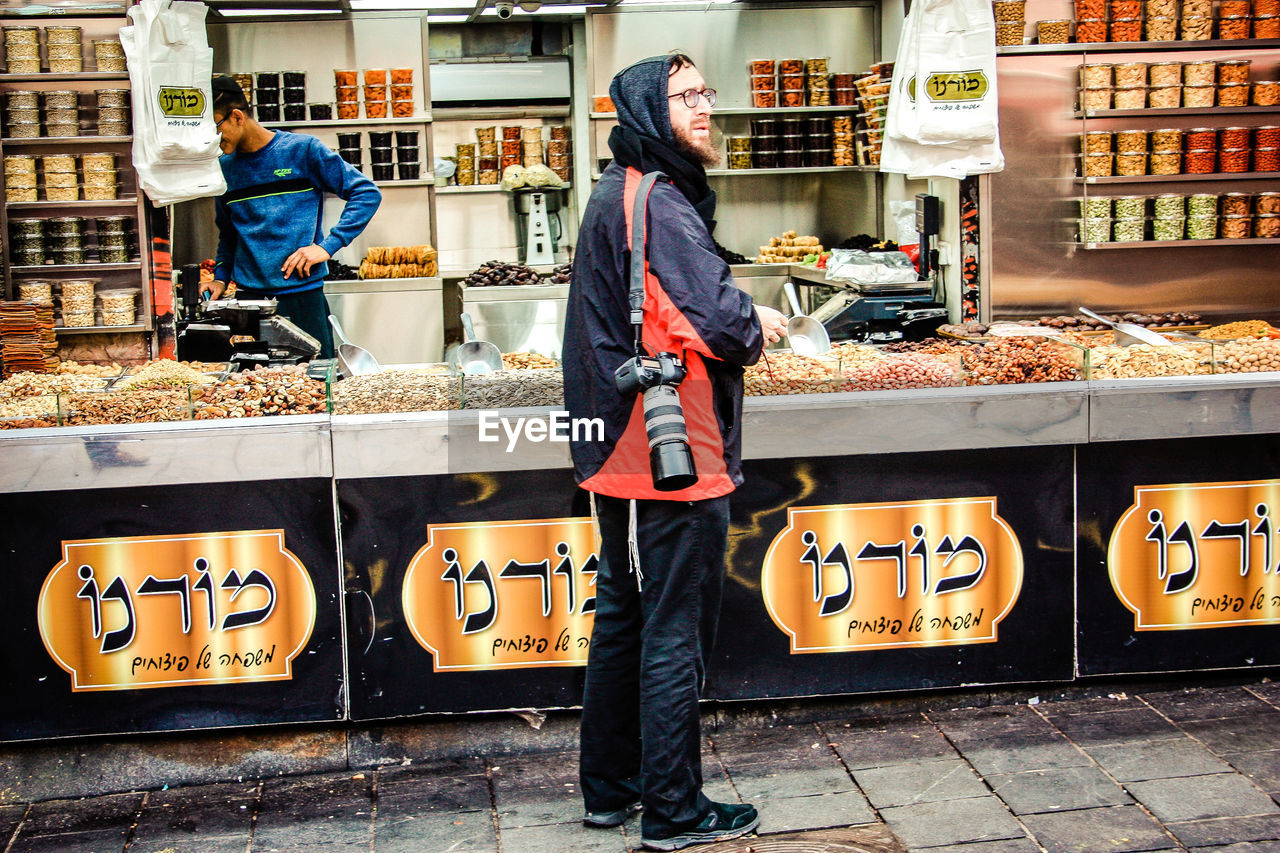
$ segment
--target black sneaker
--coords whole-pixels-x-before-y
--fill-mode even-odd
[[[646,850],[673,851],[693,845],[734,839],[754,831],[759,823],[759,815],[755,807],[749,804],[729,804],[712,802],[710,810],[698,824],[684,831],[665,838],[642,837],[642,845]]]
[[[615,811],[601,812],[586,811],[582,822],[584,826],[595,828],[613,828],[621,825],[631,816],[639,812],[642,807],[641,803],[635,802]]]

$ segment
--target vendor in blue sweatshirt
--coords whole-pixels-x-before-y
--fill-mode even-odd
[[[268,130],[251,117],[245,96],[233,77],[213,78],[213,116],[221,136],[221,165],[228,191],[216,201],[215,219],[220,233],[210,298],[220,298],[228,281],[236,281],[238,298],[277,298],[279,312],[321,342],[320,357],[333,357],[334,349],[323,286],[332,254],[358,237],[380,206],[381,194],[373,183],[313,136]],[[325,237],[321,228],[324,193],[336,195],[346,202],[338,221]]]

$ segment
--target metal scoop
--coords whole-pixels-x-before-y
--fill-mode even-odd
[[[503,367],[502,354],[496,345],[488,341],[477,340],[470,316],[467,312],[462,312],[460,316],[464,331],[464,341],[455,352],[459,370],[465,375],[481,374],[501,371]]]
[[[337,355],[340,369],[347,377],[371,374],[380,372],[381,368],[376,358],[368,351],[363,348],[351,343],[346,337],[335,315],[329,314],[328,319],[338,340]]]
[[[1113,328],[1117,345],[1122,347],[1137,344],[1146,344],[1154,346],[1175,346],[1173,342],[1159,334],[1137,324],[1110,321],[1081,306],[1079,309],[1080,313]]]
[[[792,351],[797,354],[811,356],[824,354],[832,350],[828,334],[822,323],[806,315],[801,311],[793,282],[788,279],[784,284],[784,290],[788,298],[793,314],[788,321],[786,332]]]

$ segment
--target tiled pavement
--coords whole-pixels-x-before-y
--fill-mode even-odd
[[[716,799],[754,802],[762,813],[760,850],[820,850],[815,842],[782,843],[794,832],[845,826],[888,844],[825,849],[892,849],[892,836],[907,850],[987,853],[1191,850],[1280,852],[1280,686],[1266,681],[1016,704],[925,711],[890,717],[832,716],[838,706],[826,705],[821,720],[730,718],[708,733],[703,756],[707,793]],[[5,853],[141,851],[145,853],[229,853],[334,851],[516,853],[620,853],[638,846],[638,820],[616,830],[586,830],[581,825],[574,753],[556,752],[398,766],[350,772],[0,806],[0,847]]]

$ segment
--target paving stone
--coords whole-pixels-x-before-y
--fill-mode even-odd
[[[1135,805],[1078,810],[1069,812],[1028,815],[1021,818],[1036,840],[1050,853],[1120,853],[1173,849],[1177,846],[1159,824]]]
[[[1113,711],[1129,710],[1146,706],[1138,696],[1120,691],[1114,691],[1104,695],[1041,702],[1035,709],[1052,720],[1058,717],[1085,714],[1105,713]]]
[[[1193,848],[1198,853],[1207,853],[1212,850],[1216,853],[1280,853],[1280,842],[1274,841],[1264,841],[1260,842],[1244,842],[1226,845]]]
[[[8,806],[0,806],[0,850],[4,849],[3,845],[7,843],[28,809],[26,803]]]
[[[269,808],[266,802],[260,802],[256,825],[258,829],[281,827],[302,827],[308,825],[340,825],[365,823],[371,819],[374,807],[371,801],[329,800],[307,798],[294,802],[276,798]]]
[[[466,851],[470,853],[497,853],[497,839],[490,812],[469,812],[454,814],[415,814],[399,811],[384,813],[380,806],[374,825],[374,850],[378,853],[423,853],[427,851]]]
[[[143,794],[122,794],[75,800],[54,800],[32,804],[21,831],[24,836],[34,836],[61,833],[102,831],[119,827],[130,828],[143,800]]]
[[[277,849],[290,851],[329,845],[336,849],[349,846],[361,846],[367,850],[372,836],[372,816],[365,816],[361,819],[323,819],[315,818],[301,823],[265,825],[260,820],[254,830],[252,851]]]
[[[244,853],[249,843],[248,832],[242,835],[225,835],[213,836],[199,835],[175,838],[141,839],[135,836],[128,849],[129,853]]]
[[[753,801],[761,816],[760,832],[768,833],[808,830],[843,827],[874,822],[876,817],[864,796],[857,790],[839,793]]]
[[[1053,738],[1041,738],[1038,734],[1033,743],[1012,737],[1006,742],[985,740],[963,745],[960,752],[981,775],[990,775],[1089,765],[1090,761],[1079,749],[1055,731]]]
[[[1240,817],[1217,817],[1203,820],[1169,823],[1167,827],[1186,847],[1198,847],[1257,841],[1280,840],[1280,815],[1265,815]]]
[[[118,829],[37,835],[29,835],[24,831],[8,849],[7,853],[122,853],[127,839],[127,828]]]
[[[1098,746],[1130,741],[1136,738],[1154,740],[1184,737],[1183,732],[1150,708],[1138,707],[1102,713],[1084,714],[1053,718],[1052,722],[1071,741],[1084,746]]]
[[[1233,717],[1215,720],[1193,721],[1181,724],[1184,730],[1217,753],[1235,753],[1274,750],[1280,742],[1280,711],[1271,710],[1247,717]]]
[[[1025,743],[1040,742],[1061,736],[1048,722],[1026,706],[1000,706],[988,708],[966,709],[944,712],[931,712],[926,715],[962,752],[965,745],[977,741],[1009,740],[1014,738]]]
[[[1168,822],[1193,820],[1203,818],[1280,813],[1280,807],[1268,796],[1252,785],[1245,777],[1232,773],[1185,778],[1164,779],[1127,783],[1126,788],[1161,821]]]
[[[1222,758],[1238,771],[1248,777],[1262,789],[1272,793],[1280,792],[1280,750],[1232,754],[1223,754]]]
[[[1280,682],[1270,682],[1266,683],[1247,685],[1244,689],[1251,694],[1256,696],[1274,707],[1280,708]]]
[[[1056,811],[1062,811],[1124,804],[1133,802],[1130,796],[1104,773],[1093,766],[1078,767],[993,775],[986,778],[987,783],[997,795],[1001,797],[1013,812],[1020,815]]]
[[[397,776],[384,782],[380,777],[377,789],[377,799],[380,809],[384,803],[395,801],[411,801],[423,812],[482,811],[488,812],[492,806],[488,779],[482,774],[475,774],[454,776],[442,773],[429,775]]]
[[[372,802],[373,774],[344,772],[269,780],[263,783],[260,797],[263,810],[275,809],[277,803],[287,803],[293,806],[304,806],[321,805],[328,802]]]
[[[727,765],[796,760],[809,762],[815,755],[832,754],[824,735],[813,724],[798,724],[753,730],[736,729],[729,732],[721,732],[709,738],[716,752]]]
[[[1141,694],[1143,700],[1176,722],[1182,722],[1251,715],[1274,709],[1243,687],[1212,688],[1194,687],[1189,689],[1147,693]]]
[[[498,793],[523,789],[555,788],[578,783],[578,756],[575,752],[558,752],[527,756],[507,756],[495,761],[491,771],[494,791]]]
[[[780,767],[765,764],[751,765],[742,768],[730,767],[730,776],[734,787],[745,802],[856,790],[856,786],[846,770],[833,759],[830,764],[806,767],[791,765]]]
[[[1017,838],[986,842],[975,842],[957,845],[946,845],[945,847],[921,848],[915,849],[928,850],[938,853],[944,849],[956,853],[1039,853],[1040,847],[1027,836]]]
[[[986,841],[1021,837],[1025,835],[1024,830],[996,797],[989,795],[984,797],[900,806],[881,810],[881,816],[901,841],[909,848],[933,847],[977,841]]]
[[[180,806],[195,802],[206,802],[222,800],[257,800],[260,785],[258,781],[183,786],[148,792],[146,804],[148,808],[164,805]]]
[[[1188,737],[1180,740],[1139,741],[1123,744],[1087,748],[1089,755],[1106,771],[1122,783],[1152,779],[1215,774],[1229,771],[1230,767],[1202,746]]]
[[[855,780],[872,804],[879,809],[916,803],[986,796],[990,793],[979,777],[975,775],[967,763],[959,759],[934,761],[915,761],[884,767],[855,771]]]
[[[251,798],[201,800],[191,793],[175,801],[147,802],[135,831],[137,837],[171,838],[195,835],[224,835],[243,831],[247,837],[255,812],[255,800]]]
[[[509,851],[555,851],[559,853],[623,853],[627,848],[626,837],[617,829],[598,829],[586,828],[579,822],[575,824],[533,826],[501,831],[503,849]]]
[[[882,766],[913,760],[953,758],[959,756],[954,748],[932,723],[917,718],[863,720],[846,722],[824,722],[819,726],[829,742],[834,744],[835,751],[851,770]]]

